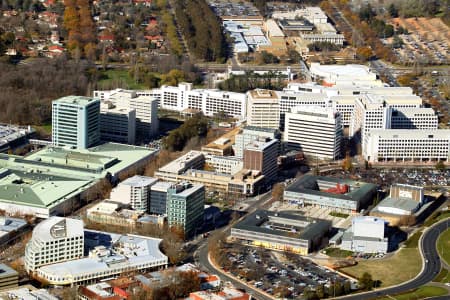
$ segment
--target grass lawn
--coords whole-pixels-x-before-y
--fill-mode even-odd
[[[432,214],[424,223],[425,226],[430,226],[435,223],[439,221],[450,217],[450,210],[446,210],[448,211],[439,211]]]
[[[410,237],[408,239],[405,243],[404,246],[407,248],[417,248],[418,246],[419,240],[422,234],[422,231],[418,231]]]
[[[104,86],[107,87],[113,85],[113,83],[118,84],[122,86],[122,88],[133,89],[146,89],[147,87],[143,84],[135,82],[133,78],[131,78],[127,70],[118,70],[114,69],[112,70],[101,71],[102,76],[98,83],[100,87]]]
[[[384,287],[404,282],[416,276],[420,271],[422,265],[418,248],[403,248],[393,255],[384,259],[368,260],[359,261],[357,265],[340,269],[344,272],[356,278],[360,278],[365,271],[371,274],[373,279],[381,281],[381,286]]]
[[[352,251],[342,250],[338,248],[334,248],[330,247],[323,250],[323,252],[327,255],[331,257],[345,258],[352,255],[353,253]]]
[[[437,246],[437,248],[440,254],[442,259],[448,264],[450,264],[450,229],[448,229],[442,233],[441,234],[438,239]]]
[[[42,136],[51,136],[52,132],[52,126],[50,122],[49,124],[39,125],[33,126],[36,131]]]
[[[329,215],[332,216],[346,219],[349,215],[349,214],[342,213],[336,212],[330,212]]]
[[[417,300],[426,298],[431,297],[446,295],[448,294],[448,292],[445,288],[432,286],[423,286],[417,289],[406,293],[394,295],[392,295],[389,297],[383,297],[378,299],[381,300],[394,300],[392,299],[401,300],[413,300],[417,299]]]
[[[436,282],[446,283],[450,282],[450,271],[446,269],[443,268],[440,272],[434,279],[433,281]]]

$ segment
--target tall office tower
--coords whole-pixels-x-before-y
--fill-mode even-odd
[[[150,213],[154,214],[163,215],[167,214],[167,204],[168,192],[169,188],[174,184],[172,182],[168,182],[160,181],[151,186],[150,197],[150,210],[149,208]]]
[[[136,175],[129,178],[120,183],[117,187],[112,190],[110,197],[112,201],[128,204],[135,210],[146,212],[149,210],[150,204],[150,192],[151,186],[155,184],[159,180],[151,177],[141,176]]]
[[[251,126],[279,129],[280,125],[280,104],[278,96],[275,91],[267,90],[256,89],[248,92],[247,109],[247,124]]]
[[[100,100],[91,98],[78,96],[68,96],[52,101],[52,143],[56,146],[69,146],[83,149],[91,147],[99,143],[100,139],[99,121],[100,105]]]
[[[341,154],[341,150],[343,134],[343,128],[341,114],[335,111],[331,108],[313,107],[299,107],[291,109],[291,112],[286,114],[284,140],[287,144],[287,148],[291,150],[302,150],[304,154],[329,159],[338,159]]]
[[[84,229],[82,220],[58,217],[54,216],[41,222],[33,229],[32,236],[25,249],[25,267],[28,272],[33,272],[38,268],[45,265],[81,258],[84,254]]]
[[[136,138],[136,109],[119,108],[117,107],[109,101],[101,101],[100,120],[100,136],[103,141],[107,141],[130,144],[135,144]]]
[[[244,169],[253,170],[257,170],[261,172],[265,177],[266,184],[272,182],[276,179],[278,169],[277,160],[279,148],[279,140],[274,139],[272,140],[265,138],[260,138],[253,141],[245,147],[243,156],[244,162]]]
[[[204,185],[198,184],[193,185],[184,181],[183,183],[174,185],[168,190],[167,207],[168,222],[170,226],[180,226],[183,230],[186,238],[193,235],[198,228],[202,227],[204,212],[205,190]]]

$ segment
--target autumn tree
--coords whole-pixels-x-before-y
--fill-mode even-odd
[[[276,201],[281,201],[283,200],[283,196],[285,187],[283,183],[277,183],[273,185],[272,190],[272,198]]]

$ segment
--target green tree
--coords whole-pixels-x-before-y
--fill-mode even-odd
[[[358,282],[361,289],[366,290],[371,290],[374,286],[374,281],[371,274],[367,272],[364,272],[361,278],[359,278]]]
[[[391,3],[388,7],[388,11],[390,16],[393,18],[397,18],[399,15],[398,9],[397,8],[394,3]]]
[[[437,162],[435,166],[436,170],[443,171],[447,168],[446,167],[445,163],[441,160]]]

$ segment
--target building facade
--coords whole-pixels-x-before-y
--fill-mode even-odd
[[[149,212],[150,202],[150,194],[151,186],[155,184],[159,180],[151,177],[141,176],[136,175],[129,178],[118,184],[118,186],[111,191],[110,197],[112,201],[131,205],[134,210],[145,212]]]
[[[150,191],[150,209],[149,209],[151,214],[166,215],[167,213],[167,204],[168,192],[169,188],[173,185],[173,183],[160,181],[151,186]]]
[[[277,177],[278,168],[277,159],[279,152],[279,141],[276,139],[272,140],[268,139],[259,138],[246,146],[243,159],[244,163],[243,167],[247,170],[256,170],[266,177],[265,178],[266,183],[269,183],[275,181]]]
[[[294,107],[291,112],[286,114],[284,140],[288,149],[301,151],[306,155],[329,159],[337,159],[341,157],[341,150],[343,135],[343,127],[340,113],[331,108],[309,107]]]
[[[33,231],[32,237],[25,247],[25,269],[29,272],[35,272],[39,267],[51,264],[77,259],[83,257],[84,253],[84,238],[83,223],[81,220],[58,217],[52,217],[43,221],[36,226]]]
[[[251,126],[278,129],[280,125],[280,105],[279,101],[278,96],[275,91],[267,90],[256,89],[248,92],[247,95],[248,98],[247,103],[247,124]]]
[[[168,222],[170,226],[180,226],[186,237],[192,236],[203,224],[205,195],[205,189],[203,185],[193,185],[185,182],[183,183],[174,185],[168,190],[167,209]]]
[[[117,108],[115,105],[108,101],[106,101],[101,103],[100,110],[100,136],[101,140],[106,141],[116,142],[130,144],[136,144],[136,109]]]
[[[68,146],[76,148],[85,149],[94,146],[100,142],[99,116],[100,110],[100,100],[86,97],[76,96],[68,96],[52,101],[52,143],[56,146]]]

